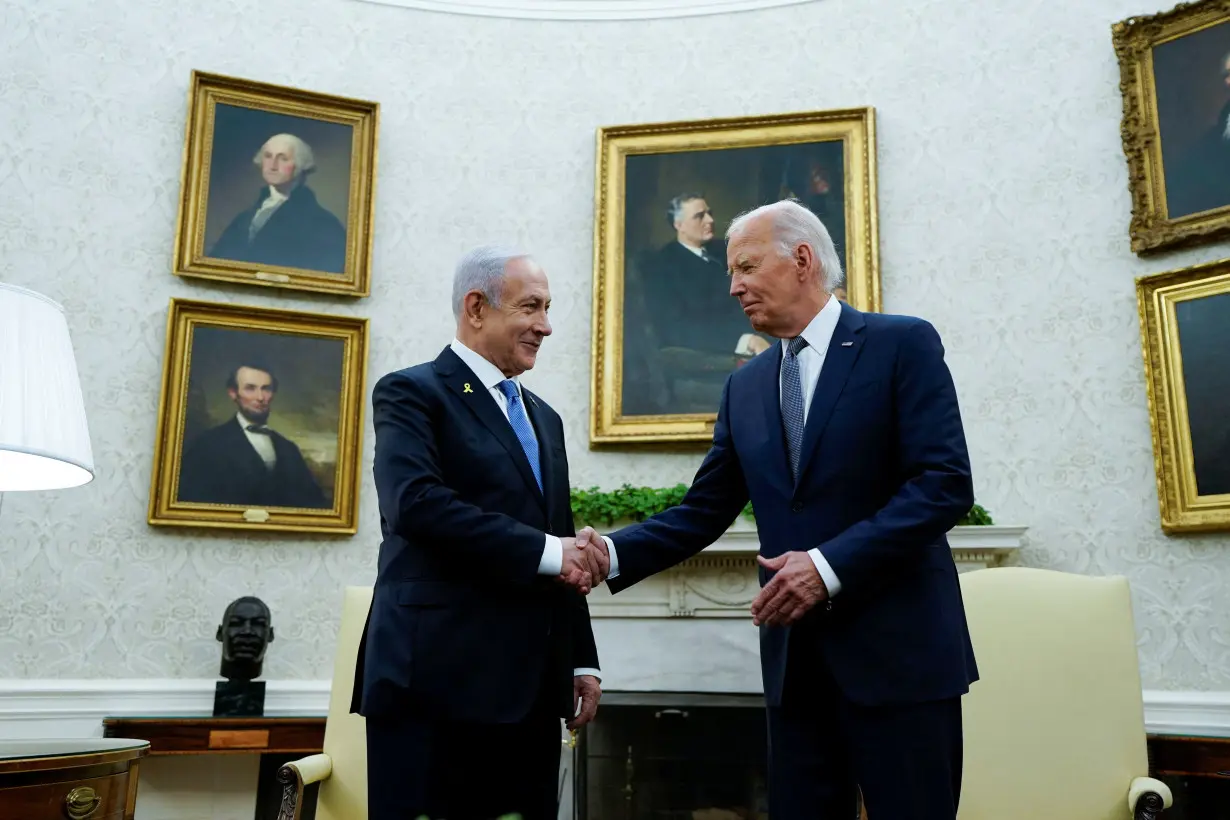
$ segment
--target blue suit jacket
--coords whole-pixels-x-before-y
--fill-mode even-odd
[[[562,537],[574,536],[563,428],[560,416],[541,399],[523,387],[524,404],[538,440],[543,488],[540,492],[529,462],[506,417],[474,373],[447,347],[436,360],[383,376],[372,391],[375,438],[374,474],[383,534],[372,605],[361,643],[351,709],[366,716],[425,716],[439,720],[508,723],[521,720],[545,696],[561,717],[572,717],[573,669],[600,666],[584,596],[538,572],[547,532]]]
[[[728,377],[711,447],[681,505],[612,534],[621,573],[607,584],[616,593],[699,552],[724,533],[751,497],[764,557],[819,547],[843,586],[835,597],[806,614],[808,639],[848,699],[868,705],[915,702],[963,695],[977,675],[954,563],[945,535],[974,504],[970,467],[955,389],[936,330],[922,319],[860,312],[844,304],[808,412],[797,483],[790,475],[779,398],[780,342]],[[780,705],[790,627],[761,627],[761,656],[766,702]],[[769,577],[761,568],[762,586]]]

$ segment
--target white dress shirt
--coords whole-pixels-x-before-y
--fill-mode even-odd
[[[254,216],[249,226],[249,240],[255,237],[281,205],[285,203],[289,197],[272,186],[268,186],[269,195],[261,204]]]
[[[481,355],[454,338],[450,345],[451,349],[470,369],[484,386],[503,413],[508,419],[508,406],[506,397],[498,385],[507,378],[497,367]],[[557,576],[561,574],[563,556],[561,539],[549,533],[545,533],[545,543],[538,570],[539,575]],[[579,668],[574,670],[574,676],[589,675],[601,679],[599,669]],[[512,377],[513,381],[521,398],[522,406],[528,421],[528,411],[524,410],[525,406],[524,396],[518,377]],[[531,434],[537,444],[537,435],[531,422],[529,426]]]
[[[840,318],[841,302],[831,295],[825,305],[801,333],[807,344],[797,355],[804,406],[804,421],[805,425],[815,390],[828,348]],[[826,586],[830,597],[835,596],[841,589],[840,581],[818,548],[812,548],[808,552]],[[606,536],[602,536],[610,555],[611,569],[607,577],[616,577],[618,564],[613,540]],[[781,395],[779,370],[779,403]]]
[[[248,426],[260,426],[249,420],[240,413],[236,413],[236,419],[249,442],[263,461],[268,471],[272,472],[276,465],[276,452],[270,435],[251,431]]]

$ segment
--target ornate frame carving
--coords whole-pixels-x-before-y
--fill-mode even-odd
[[[364,388],[369,329],[368,319],[177,299],[172,299],[169,306],[148,515],[150,525],[181,526],[271,531],[316,532],[351,535],[357,533]],[[180,470],[184,449],[185,422],[188,414],[190,368],[195,329],[215,328],[336,341],[342,343],[340,378],[336,468],[332,508],[327,509],[280,507],[257,509],[239,505],[178,501]]]
[[[1143,255],[1161,250],[1203,243],[1230,234],[1230,202],[1219,208],[1172,219],[1168,217],[1156,86],[1153,67],[1153,49],[1158,45],[1230,20],[1230,0],[1202,0],[1194,3],[1183,3],[1166,12],[1148,16],[1132,17],[1112,25],[1112,40],[1119,64],[1123,111],[1121,125],[1121,139],[1128,166],[1128,182],[1132,200],[1132,211],[1129,232],[1132,252]]]
[[[624,416],[622,410],[624,346],[623,325],[625,250],[626,165],[628,156],[835,142],[843,145],[847,256],[846,287],[850,304],[863,311],[879,311],[880,293],[874,109],[867,107],[829,111],[608,127],[598,129],[595,193],[594,266],[590,442],[595,445],[677,442],[710,443],[717,412],[703,413]]]
[[[261,286],[361,297],[370,293],[379,107],[377,103],[195,71],[191,75],[181,177],[181,189],[174,242],[173,271],[176,275]],[[345,268],[341,275],[302,268],[263,265],[208,256],[205,241],[216,111],[219,104],[338,124],[351,128]]]
[[[1230,494],[1198,495],[1178,324],[1175,309],[1178,302],[1230,293],[1230,259],[1137,278],[1137,297],[1162,531],[1167,532],[1230,530]]]

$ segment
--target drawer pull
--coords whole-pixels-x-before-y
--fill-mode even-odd
[[[78,787],[69,792],[65,799],[65,813],[69,820],[87,820],[95,813],[102,801],[91,787]]]

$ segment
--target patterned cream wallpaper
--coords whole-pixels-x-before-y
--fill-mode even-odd
[[[265,667],[267,678],[328,678],[341,585],[372,580],[379,532],[370,474],[371,431],[365,431],[361,530],[354,538],[242,537],[150,529],[145,522],[167,303],[175,296],[369,316],[373,326],[367,384],[392,369],[433,357],[450,340],[449,277],[455,258],[474,242],[511,237],[536,251],[552,279],[556,330],[528,382],[566,418],[574,479],[580,485],[687,481],[700,459],[696,456],[587,451],[594,129],[597,125],[871,105],[877,107],[883,292],[886,310],[924,315],[943,333],[964,406],[979,498],[1001,522],[1031,526],[1026,563],[1088,573],[1124,573],[1134,582],[1144,683],[1153,688],[1230,690],[1230,536],[1164,538],[1159,529],[1133,284],[1134,276],[1228,255],[1225,244],[1141,262],[1128,249],[1129,198],[1118,130],[1120,102],[1109,27],[1116,19],[1156,9],[1128,0],[1059,3],[1046,0],[833,0],[731,15],[635,22],[547,22],[454,16],[344,0],[182,3],[165,0],[0,2],[0,277],[60,299],[71,315],[99,472],[91,486],[61,493],[6,496],[0,518],[0,677],[213,677],[217,672],[216,624],[231,597],[256,593],[272,605],[277,634]],[[195,68],[382,102],[373,295],[357,302],[182,281],[169,274],[188,79]]]

